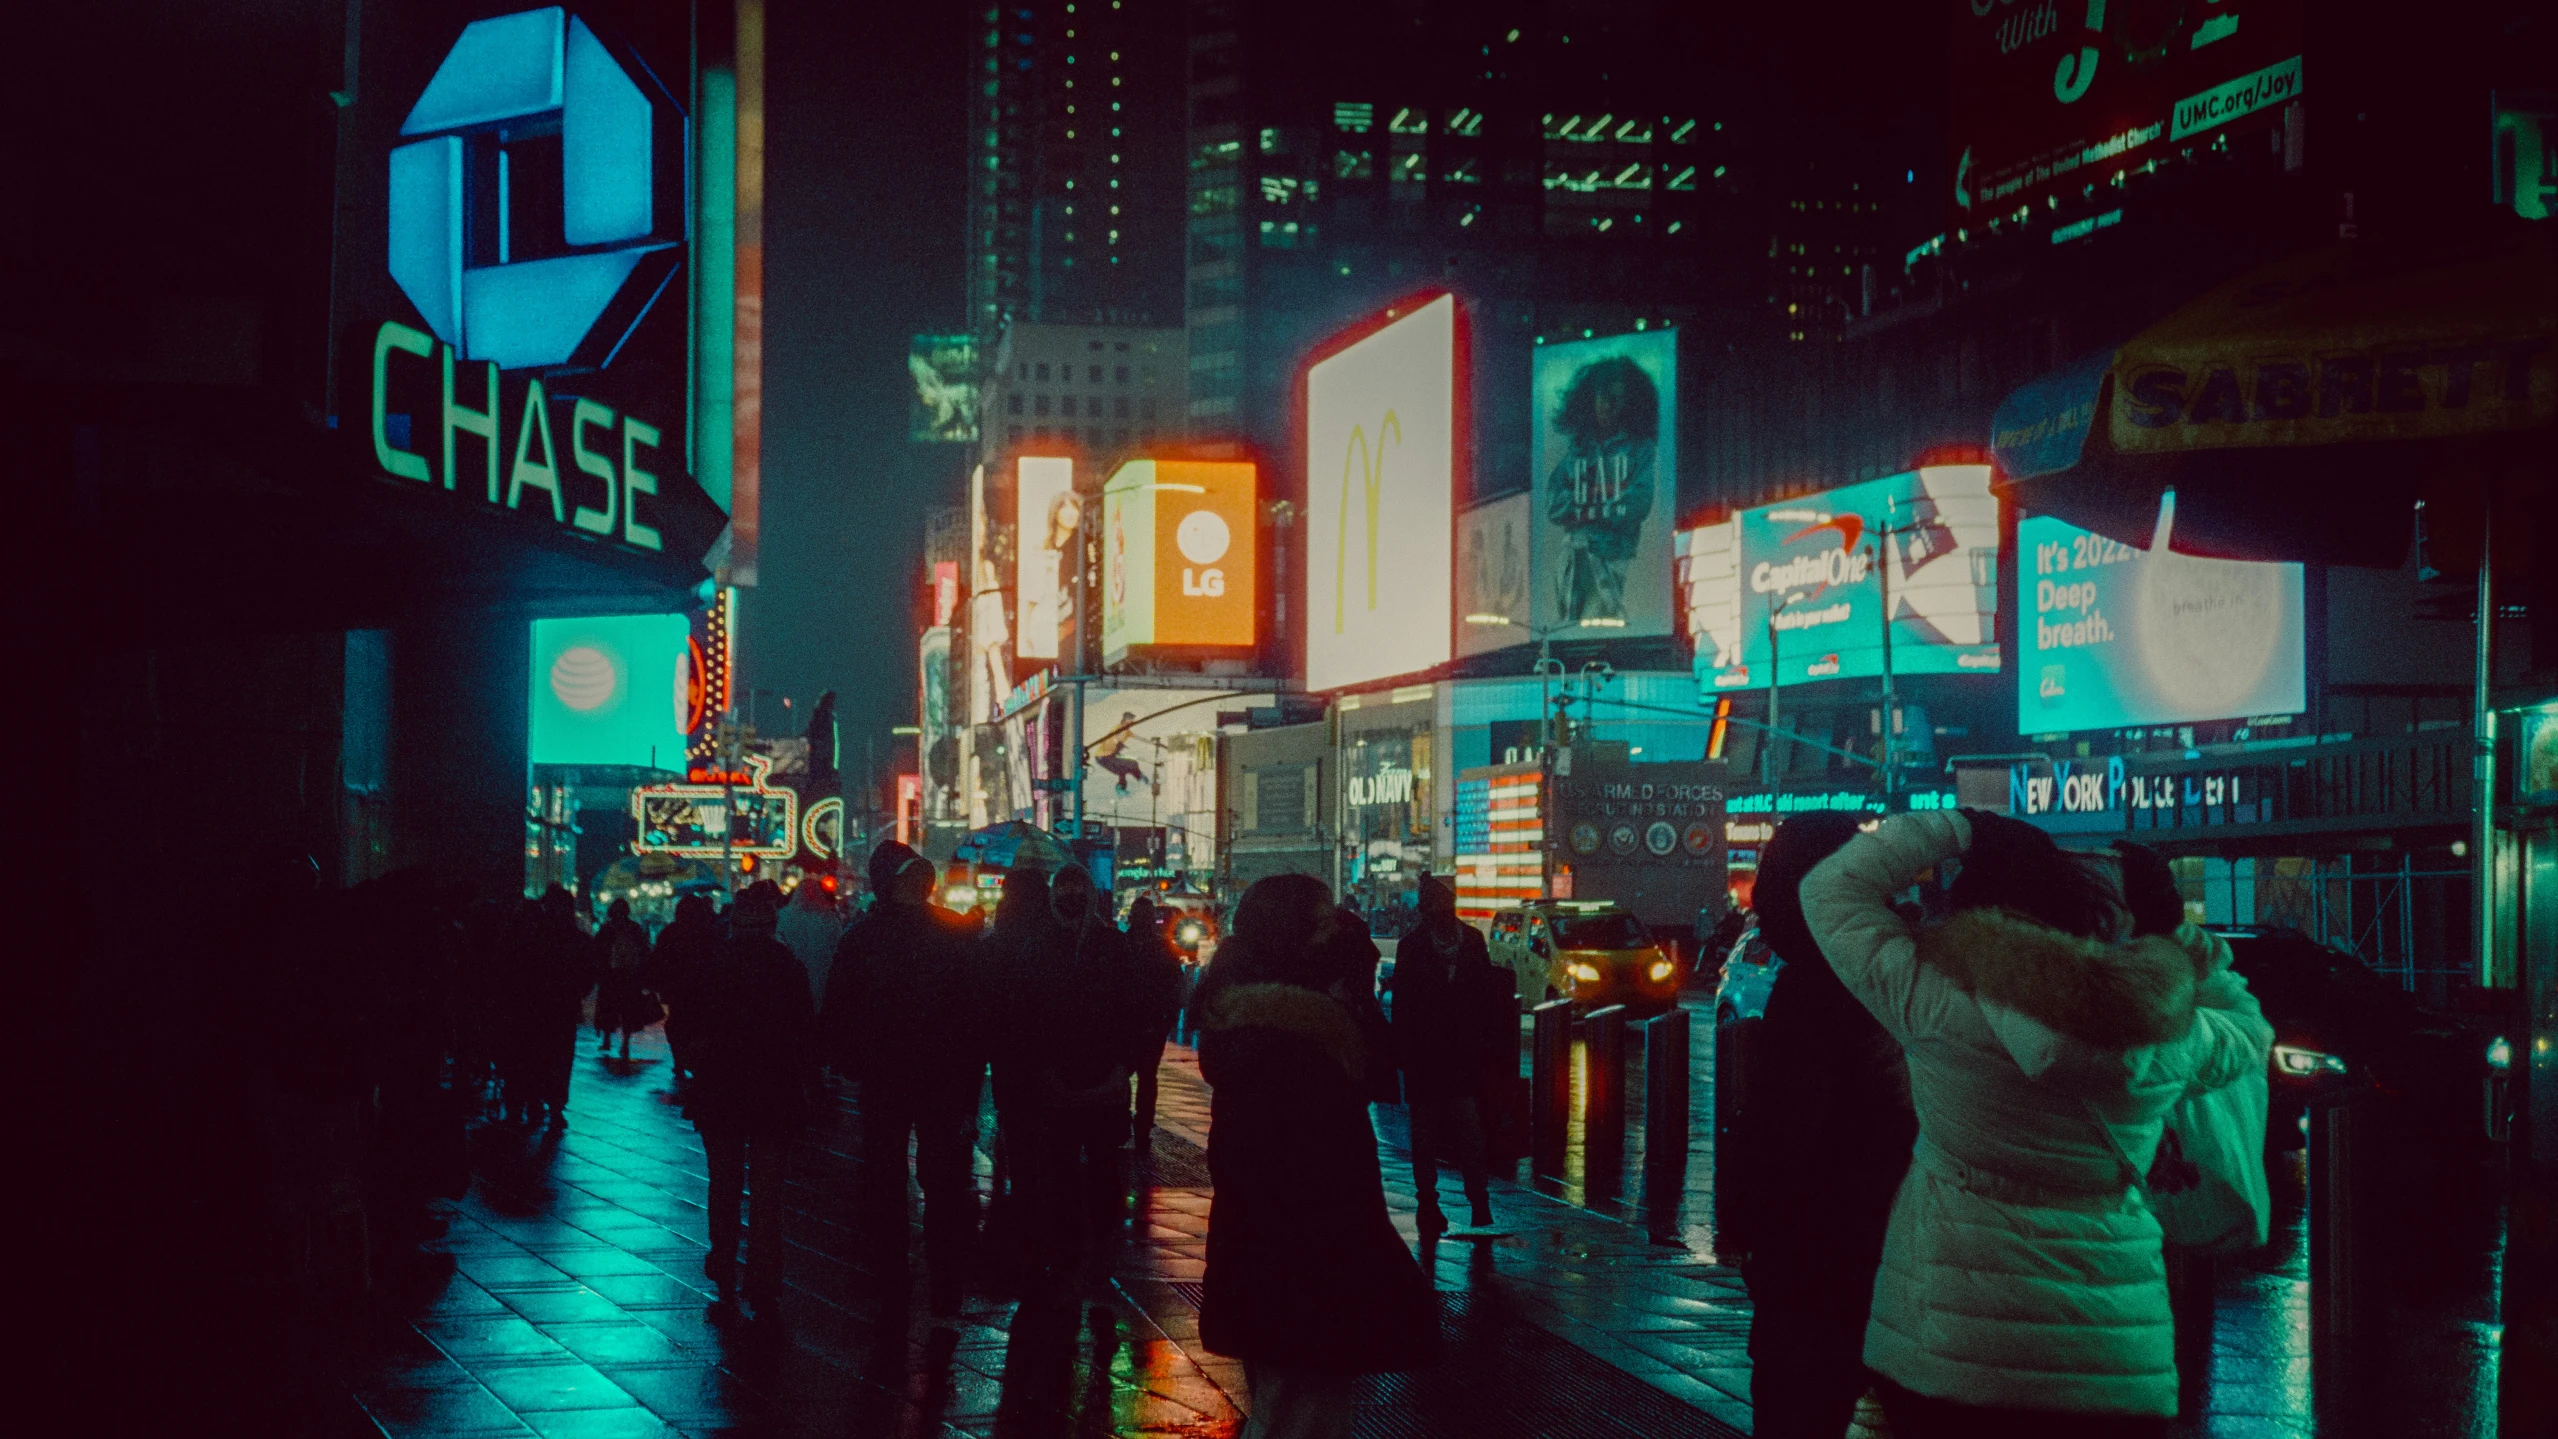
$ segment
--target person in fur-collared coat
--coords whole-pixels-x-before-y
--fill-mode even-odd
[[[1386,1065],[1345,997],[1373,978],[1346,973],[1329,892],[1311,877],[1281,876],[1257,882],[1238,906],[1233,936],[1223,945],[1193,1001],[1203,1074],[1214,1090],[1208,1161],[1214,1182],[1200,1330],[1205,1348],[1244,1360],[1254,1404],[1247,1436],[1346,1436],[1353,1416],[1351,1381],[1359,1374],[1415,1369],[1435,1359],[1438,1341],[1435,1296],[1387,1213],[1375,1135],[1368,1117],[1369,1087]]]
[[[2159,1226],[2134,1181],[2153,1159],[2168,1112],[2184,1098],[2262,1070],[2272,1031],[2221,982],[2205,988],[2213,956],[2165,935],[2112,942],[2127,926],[2111,882],[2022,822],[1972,812],[1899,815],[1849,843],[1808,875],[1800,890],[1808,926],[1839,978],[1905,1050],[1920,1127],[1912,1165],[1893,1203],[1865,1346],[1899,1437],[2160,1434],[2178,1406],[2173,1337]],[[1891,907],[1892,897],[1947,860],[1961,860],[1948,922],[1917,931]]]

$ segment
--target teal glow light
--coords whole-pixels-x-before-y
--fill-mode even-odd
[[[531,669],[528,676],[530,763],[681,769],[685,755],[683,668],[688,650],[689,624],[686,615],[650,615],[532,621]]]

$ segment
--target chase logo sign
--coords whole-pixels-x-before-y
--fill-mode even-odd
[[[389,160],[389,271],[433,334],[464,360],[491,362],[501,370],[569,366],[598,369],[610,362],[676,271],[685,224],[685,142],[683,114],[645,64],[557,6],[474,21],[464,29],[405,118]]]

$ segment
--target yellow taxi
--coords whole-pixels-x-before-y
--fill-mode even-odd
[[[1642,922],[1618,905],[1603,901],[1540,900],[1494,913],[1486,936],[1494,964],[1506,965],[1518,975],[1518,993],[1532,1005],[1542,999],[1566,998],[1584,1011],[1619,1004],[1634,1012],[1660,1012],[1675,1004],[1679,986],[1677,967],[1668,950],[1654,942]]]

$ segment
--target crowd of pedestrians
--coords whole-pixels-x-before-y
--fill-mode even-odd
[[[1517,1077],[1518,997],[1443,881],[1424,879],[1381,1006],[1370,924],[1310,876],[1274,876],[1249,888],[1205,970],[1186,964],[1148,900],[1121,922],[1080,867],[1008,875],[989,924],[935,904],[940,875],[912,848],[889,842],[867,858],[868,906],[847,927],[831,885],[751,885],[725,910],[689,894],[653,939],[620,902],[590,934],[565,889],[507,906],[471,906],[406,874],[324,896],[307,864],[280,872],[253,917],[255,961],[240,988],[279,1270],[313,1298],[365,1288],[375,1258],[434,1230],[430,1199],[462,1192],[474,1119],[558,1136],[588,998],[601,1062],[628,1066],[631,1034],[664,1020],[673,1089],[702,1138],[709,1178],[707,1276],[735,1318],[764,1318],[781,1291],[792,1155],[810,1126],[830,1122],[829,1073],[855,1096],[863,1173],[851,1205],[877,1273],[908,1274],[909,1192],[920,1188],[929,1307],[951,1316],[971,1290],[1020,1298],[1023,1318],[1069,1316],[1104,1293],[1154,1128],[1153,1079],[1177,1023],[1213,1092],[1202,1344],[1246,1366],[1253,1436],[1346,1435],[1358,1376],[1427,1365],[1441,1341],[1430,1281],[1390,1219],[1370,1105],[1405,1102],[1422,1243],[1452,1232],[1440,1170],[1455,1168],[1471,1229],[1493,1225],[1485,1132]],[[2271,1037],[2221,947],[2184,919],[2164,861],[2131,845],[2100,864],[2004,817],[1968,812],[1897,817],[1870,832],[1828,813],[1790,819],[1767,845],[1755,883],[1756,926],[1782,963],[1719,1171],[1722,1249],[1741,1262],[1751,1293],[1756,1432],[1837,1439],[1873,1393],[1897,1435],[2158,1434],[2179,1398],[2167,1212],[2198,1100],[2262,1074]],[[984,1194],[973,1167],[981,1143],[994,1161]]]

